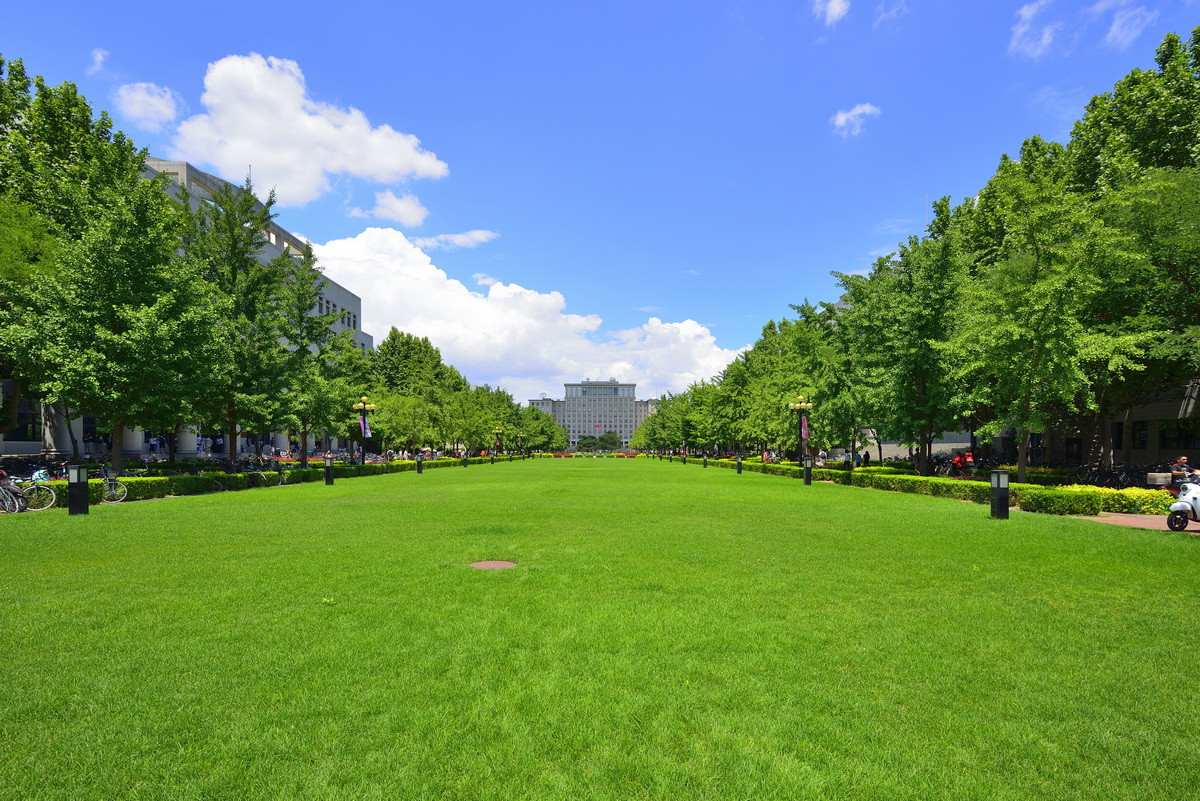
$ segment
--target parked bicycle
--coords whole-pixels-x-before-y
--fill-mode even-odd
[[[49,468],[40,468],[27,478],[14,477],[11,482],[21,489],[26,502],[27,511],[41,511],[56,506],[57,497],[55,491],[49,484],[52,477]]]
[[[0,469],[0,512],[12,514],[22,512],[27,509],[27,500],[22,489],[12,480],[4,470]]]
[[[113,476],[110,471],[106,469],[102,469],[94,476],[89,474],[89,478],[97,478],[101,479],[103,483],[102,488],[101,501],[105,503],[118,503],[122,501],[127,497],[128,491],[126,485]]]

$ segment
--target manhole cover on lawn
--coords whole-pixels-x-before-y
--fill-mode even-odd
[[[469,564],[471,567],[482,570],[488,570],[512,568],[517,566],[516,563],[506,561],[491,560],[487,561],[481,561]]]

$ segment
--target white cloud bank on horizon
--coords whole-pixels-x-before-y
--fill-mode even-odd
[[[276,189],[280,206],[301,206],[330,190],[329,175],[348,175],[391,184],[411,178],[439,178],[448,174],[448,167],[431,152],[421,148],[418,137],[399,132],[387,125],[373,127],[361,110],[322,103],[309,97],[302,71],[296,61],[252,54],[245,56],[228,56],[208,65],[201,100],[207,111],[181,122],[173,142],[173,158],[211,164],[223,175],[242,175],[251,164],[257,187]]]
[[[428,255],[396,229],[370,227],[357,236],[313,246],[326,275],[362,298],[362,325],[379,343],[393,326],[412,335],[427,337],[441,352],[444,360],[459,369],[472,383],[503,387],[521,404],[542,394],[560,397],[562,384],[588,377],[638,382],[640,398],[658,391],[681,391],[692,383],[714,377],[742,351],[720,348],[707,328],[692,320],[674,323],[652,317],[637,328],[600,334],[601,317],[566,313],[566,299],[557,291],[542,293],[484,275],[474,276],[482,291],[472,290],[434,265]]]

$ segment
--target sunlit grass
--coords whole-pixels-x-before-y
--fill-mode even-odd
[[[1011,521],[993,521],[979,505],[658,462],[588,460],[519,462],[101,507],[82,518],[57,511],[0,519],[0,797],[149,797],[610,798],[1187,798],[1200,786],[1200,704],[1190,686],[1198,654],[1200,543],[1187,537],[1014,512]],[[489,558],[518,562],[510,571],[475,571],[466,565]]]

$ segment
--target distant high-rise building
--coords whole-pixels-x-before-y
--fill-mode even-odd
[[[581,382],[564,384],[564,400],[554,400],[546,398],[528,400],[528,405],[550,414],[567,430],[570,444],[574,447],[582,436],[599,436],[610,431],[618,434],[623,444],[627,444],[640,424],[654,411],[656,399],[637,400],[635,394],[636,384],[619,382],[615,378],[604,381],[585,379]]]

